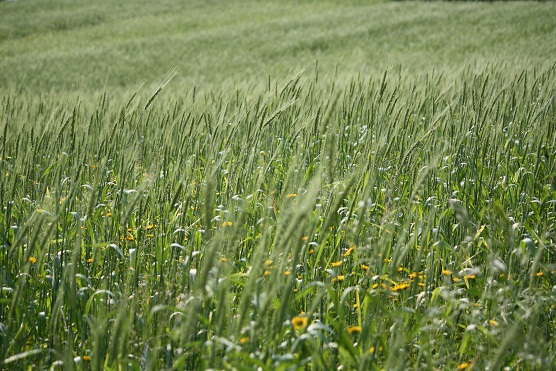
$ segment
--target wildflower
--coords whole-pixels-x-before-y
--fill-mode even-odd
[[[107,217],[112,217],[112,213],[110,212],[108,212],[104,215]]]
[[[340,282],[344,280],[345,278],[345,276],[344,275],[340,275],[338,276],[331,281],[336,282]]]
[[[222,257],[219,259],[223,262],[228,262],[228,259],[224,257]]]
[[[458,282],[461,280],[460,278],[456,277],[452,277],[453,282],[457,283]]]
[[[465,274],[464,279],[469,280],[474,279],[477,277],[473,274],[471,275],[466,275]]]
[[[285,271],[284,274],[285,275],[287,276],[291,274],[291,271]]]
[[[93,258],[90,258],[85,261],[88,263],[92,263],[93,262]]]
[[[416,278],[418,274],[417,272],[413,272],[409,274],[409,278],[412,279]]]
[[[443,271],[442,269],[442,274],[447,276],[452,275],[453,272],[449,270],[445,269]]]
[[[149,238],[151,238],[155,237],[155,235],[151,233],[147,234],[148,239]]]
[[[342,265],[343,261],[338,261],[336,262],[332,262],[331,265],[333,267],[338,267]]]
[[[271,272],[267,270],[265,270],[263,274],[265,276],[270,276],[271,274]]]
[[[468,368],[469,364],[466,362],[462,362],[464,363],[459,364],[457,367],[458,370],[462,370]]]
[[[308,251],[308,254],[312,254],[316,251],[313,249],[312,249]]]
[[[246,337],[242,337],[240,340],[241,345],[242,344],[246,344],[250,339],[247,335]]]
[[[409,287],[409,284],[405,282],[403,282],[396,284],[392,289],[392,291],[397,291],[404,290]]]
[[[298,330],[302,329],[306,327],[308,323],[308,318],[305,316],[297,316],[293,318],[292,318],[291,322],[294,329],[294,330]]]
[[[372,289],[376,289],[378,287],[378,283],[376,283],[372,285]]]
[[[304,241],[307,241],[308,240],[308,236],[304,236],[300,238],[302,239],[300,240]]]
[[[355,252],[356,247],[354,246],[351,247],[341,256],[346,257],[350,255],[354,250]]]
[[[350,326],[352,327],[348,327],[348,329],[347,329],[349,334],[352,334],[361,332],[361,327],[359,326]]]
[[[286,196],[286,198],[290,199],[288,198],[293,198],[297,197],[297,194],[296,193],[293,193],[289,194]]]
[[[231,227],[233,223],[230,221],[226,221],[222,223],[222,227]]]
[[[369,351],[372,354],[376,353],[375,352],[375,348],[374,346],[370,348]],[[378,349],[379,352],[383,350],[382,346],[381,345]]]
[[[126,237],[128,241],[134,241],[135,239],[136,238],[132,235],[127,235],[127,237]]]
[[[425,284],[421,282],[417,284],[421,287],[424,287],[425,285]]]
[[[397,270],[398,272],[402,272],[403,271],[403,267],[398,267]]]
[[[368,270],[369,268],[370,267],[364,264],[361,264],[360,266],[362,270]]]
[[[146,226],[146,230],[150,230],[156,227],[156,226],[155,224],[151,224]]]
[[[269,266],[273,263],[273,260],[266,260],[264,263],[264,265]]]
[[[545,274],[541,271],[537,273],[536,274],[537,277],[541,277]]]
[[[499,323],[495,320],[491,319],[493,320],[490,320],[488,321],[490,325],[495,326],[499,326]]]
[[[28,260],[30,262],[33,264],[35,264],[37,260],[35,257],[29,257]]]
[[[91,356],[87,355],[84,355],[82,358],[83,360],[88,362],[92,360]]]

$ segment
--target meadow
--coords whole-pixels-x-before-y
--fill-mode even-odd
[[[119,1],[0,1],[0,361],[4,369],[354,370],[547,370],[556,365],[556,2],[287,1]]]

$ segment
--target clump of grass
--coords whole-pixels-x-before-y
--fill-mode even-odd
[[[2,134],[0,191],[3,211],[0,215],[1,254],[0,357],[6,367],[77,368],[279,369],[296,368],[398,369],[541,368],[554,364],[554,251],[556,203],[555,66],[508,75],[492,67],[480,73],[465,71],[452,81],[428,74],[405,80],[390,75],[338,85],[299,77],[283,82],[270,82],[265,89],[200,94],[194,91],[169,98],[157,93],[142,102],[138,95],[124,102],[113,101],[106,93],[95,102],[75,100],[60,106],[47,100],[24,99],[10,92],[1,95]]]

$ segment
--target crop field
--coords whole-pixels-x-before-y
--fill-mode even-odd
[[[131,1],[19,0],[0,3],[0,369],[105,370],[550,370],[556,361],[556,2],[239,0],[221,1]]]

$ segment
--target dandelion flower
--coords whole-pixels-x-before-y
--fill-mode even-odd
[[[285,275],[287,276],[291,274],[291,271],[285,271],[284,274]]]
[[[233,223],[230,221],[226,221],[222,223],[222,227],[231,227]]]
[[[242,344],[246,344],[250,339],[247,335],[246,337],[242,337],[240,340],[241,345]]]
[[[350,255],[354,250],[355,252],[356,247],[354,246],[351,247],[341,256],[346,257]]]
[[[308,254],[314,254],[315,250],[313,249],[312,249],[308,251]]]
[[[442,269],[442,274],[447,276],[452,275],[453,272],[449,270],[445,269],[443,271]]]
[[[308,236],[304,236],[302,237],[301,238],[302,241],[307,241],[309,239]]]
[[[333,267],[338,267],[342,265],[343,261],[338,261],[336,262],[332,262],[331,265]]]
[[[273,262],[273,260],[266,260],[264,263],[264,265],[268,266],[272,264]]]
[[[376,283],[372,285],[372,289],[376,289],[378,287],[378,283]]]
[[[536,274],[537,277],[541,277],[545,274],[541,271],[537,273]]]
[[[30,262],[33,264],[35,264],[37,260],[35,257],[29,257],[28,260]]]
[[[474,279],[477,277],[473,274],[471,275],[465,275],[464,278],[465,279],[469,280]]]
[[[294,329],[294,330],[298,330],[302,329],[306,327],[308,323],[308,318],[305,316],[297,316],[293,318],[292,318],[291,322]]]
[[[289,199],[289,198],[293,198],[298,196],[297,195],[296,193],[293,193],[289,194],[285,197]]]
[[[84,355],[82,358],[83,360],[88,362],[92,360],[91,356],[87,355]]]
[[[366,264],[361,264],[360,266],[362,270],[366,270],[365,271],[369,269],[369,266],[365,265]]]
[[[93,262],[93,258],[89,258],[89,260],[88,258],[86,262],[88,263],[92,263]]]
[[[488,321],[490,325],[495,326],[495,327],[500,325],[499,324],[496,320],[491,319],[491,320]]]
[[[228,259],[226,257],[222,257],[219,259],[223,262],[228,262]]]
[[[457,367],[458,370],[462,370],[468,368],[469,364],[470,363],[464,362],[460,364]]]
[[[270,276],[271,274],[271,272],[267,270],[265,271],[264,271],[263,275],[266,276]]]
[[[345,276],[344,275],[340,275],[338,276],[331,281],[336,282],[340,282],[344,280],[345,278]]]
[[[350,335],[351,334],[357,333],[361,332],[361,327],[359,326],[350,326],[352,327],[348,327],[348,329],[347,329]]]

